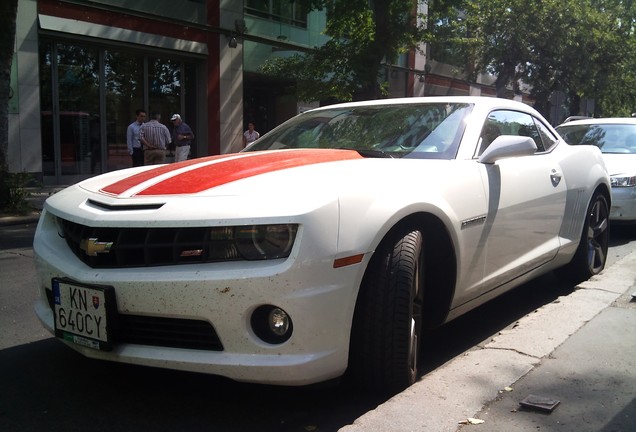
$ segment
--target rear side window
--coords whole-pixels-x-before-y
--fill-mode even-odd
[[[554,135],[542,122],[535,118],[534,120],[545,151],[549,151],[557,144],[558,140]],[[539,145],[536,146],[539,148]]]

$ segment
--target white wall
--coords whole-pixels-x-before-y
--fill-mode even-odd
[[[19,0],[18,5],[16,24],[16,55],[14,59],[17,70],[17,86],[12,82],[12,86],[17,88],[17,112],[10,112],[8,118],[9,134],[8,157],[8,167],[11,172],[23,172],[38,173],[42,172],[41,147],[39,79],[37,28],[37,0]]]

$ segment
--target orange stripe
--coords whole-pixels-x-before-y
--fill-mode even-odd
[[[118,195],[123,193],[131,188],[151,179],[174,170],[215,159],[228,156],[224,155],[221,156],[214,156],[203,158],[193,159],[175,164],[169,164],[134,175],[102,188],[100,191],[107,194]]]
[[[357,152],[346,150],[318,149],[299,149],[278,151],[248,152],[244,153],[245,157],[236,158],[237,154],[196,159],[177,164],[173,164],[135,175],[103,188],[103,192],[111,194],[120,194],[136,186],[157,176],[185,166],[196,164],[219,158],[235,157],[192,169],[166,179],[143,190],[137,194],[142,195],[189,194],[201,192],[224,184],[258,175],[285,169],[321,163],[363,158]]]

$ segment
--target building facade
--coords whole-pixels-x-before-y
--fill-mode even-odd
[[[12,94],[9,110],[9,171],[31,173],[46,185],[65,185],[102,173],[132,166],[126,145],[126,131],[137,109],[161,113],[163,123],[170,127],[169,118],[178,112],[195,133],[191,157],[237,152],[242,148],[242,133],[251,121],[262,134],[301,111],[317,106],[317,102],[297,101],[294,82],[282,78],[274,79],[259,73],[259,66],[270,57],[290,55],[325,43],[326,14],[321,11],[307,13],[294,2],[286,0],[185,0],[178,2],[163,0],[18,0],[16,47],[11,80]],[[402,97],[449,94],[492,94],[490,83],[468,83],[443,64],[425,60],[427,47],[421,47],[385,69],[391,97]],[[426,12],[426,2],[420,2],[420,12]]]

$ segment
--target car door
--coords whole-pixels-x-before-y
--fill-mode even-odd
[[[553,258],[559,247],[559,232],[565,210],[566,188],[565,180],[561,175],[560,165],[549,150],[550,146],[557,141],[556,137],[546,139],[545,134],[552,134],[545,127],[541,128],[540,121],[527,113],[507,110],[498,110],[491,113],[484,125],[477,148],[476,157],[500,135],[520,135],[532,137],[537,145],[537,152],[533,155],[500,159],[492,164],[482,164],[478,162],[487,201],[486,219],[480,232],[482,248],[476,252],[475,262],[479,261],[479,267],[482,279],[478,281],[473,279],[458,302],[468,301],[505,283],[531,270]]]

